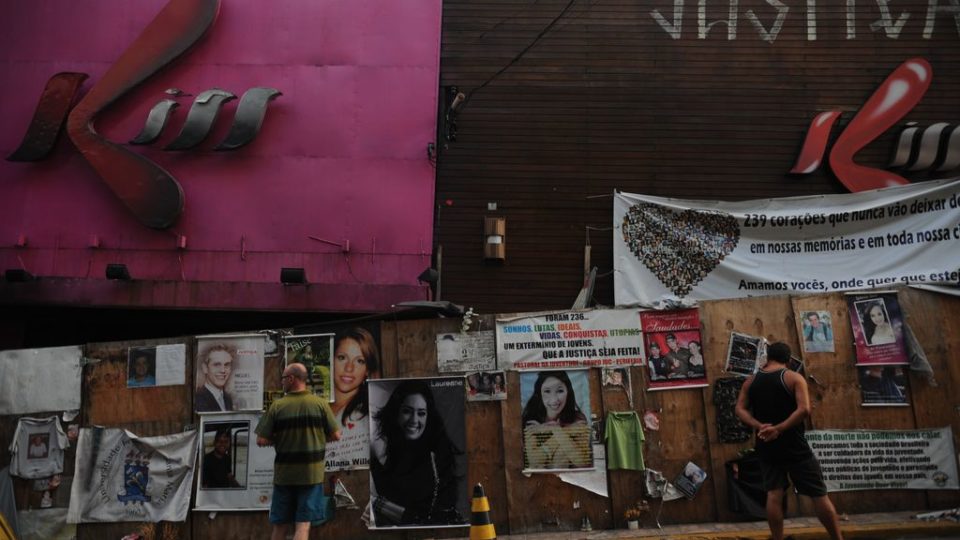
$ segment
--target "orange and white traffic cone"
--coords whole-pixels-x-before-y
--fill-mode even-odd
[[[470,540],[494,540],[497,538],[494,525],[491,520],[489,512],[490,508],[489,503],[485,495],[482,485],[478,483],[474,488],[471,511]]]

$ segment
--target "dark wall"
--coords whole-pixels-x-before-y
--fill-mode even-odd
[[[763,40],[747,13],[751,11],[769,32],[778,12],[763,0],[740,0],[734,40],[728,39],[728,25],[715,24],[703,39],[698,38],[698,2],[677,0],[683,6],[678,39],[673,39],[650,14],[654,9],[675,25],[674,2],[663,0],[448,0],[444,3],[441,86],[457,86],[468,98],[455,115],[456,141],[445,141],[442,124],[438,165],[438,242],[442,247],[442,297],[489,313],[570,307],[582,283],[585,244],[592,246],[592,265],[600,267],[595,297],[600,304],[613,304],[611,230],[613,190],[682,198],[731,200],[847,192],[825,167],[808,176],[789,177],[810,121],[819,112],[836,108],[845,112],[833,131],[834,139],[883,80],[904,60],[918,56],[930,62],[935,73],[928,94],[906,118],[857,155],[858,163],[884,167],[899,128],[911,120],[923,125],[960,121],[955,99],[960,82],[960,38],[952,16],[937,14],[929,40],[923,37],[928,9],[926,0],[904,0],[891,7],[889,31],[869,27],[883,16],[874,2],[857,3],[851,23],[855,35],[849,39],[845,2],[816,3],[816,40],[809,40],[806,2],[788,2],[782,29],[771,44]],[[482,260],[482,216],[506,217],[506,261],[501,265]],[[706,24],[728,16],[729,2],[708,2]],[[910,173],[912,181],[955,175],[956,171],[933,175]],[[487,202],[498,202],[497,211],[487,211]]]

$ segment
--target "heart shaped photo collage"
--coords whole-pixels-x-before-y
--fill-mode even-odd
[[[679,297],[685,296],[712,271],[736,248],[740,238],[740,229],[737,221],[732,215],[721,212],[688,209],[678,212],[662,206],[649,203],[640,203],[632,206],[624,217],[622,227],[623,239],[631,251],[645,267],[649,269],[665,287]]]

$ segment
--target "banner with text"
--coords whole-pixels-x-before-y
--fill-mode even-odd
[[[951,427],[938,429],[899,431],[887,430],[879,431],[857,430],[820,430],[807,432],[806,437],[821,466],[828,492],[876,489],[958,489],[957,465]]]
[[[617,305],[648,305],[665,298],[717,299],[798,292],[819,292],[851,290],[908,283],[947,284],[956,285],[960,279],[960,180],[954,179],[919,183],[851,194],[811,196],[731,202],[675,199],[620,193],[616,194],[614,208],[615,301]]]
[[[644,358],[641,342],[640,320],[638,310],[595,310],[548,313],[498,320],[496,324],[498,368],[503,369],[534,369],[546,367],[603,366],[616,365],[643,365]]]

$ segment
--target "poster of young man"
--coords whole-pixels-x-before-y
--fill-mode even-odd
[[[316,395],[334,402],[331,374],[333,360],[334,334],[329,333],[313,334],[287,336],[284,338],[285,366],[294,363],[303,363],[308,373],[307,387]]]
[[[522,409],[521,420],[523,439],[524,472],[554,472],[558,470],[593,470],[593,452],[591,444],[591,423],[589,369],[561,370],[548,370],[524,372],[520,373],[520,389]]]
[[[641,312],[640,317],[646,354],[648,390],[687,388],[707,386],[706,373],[700,329],[699,313],[697,309],[662,312]]]
[[[149,347],[131,347],[128,351],[128,371],[127,388],[137,388],[185,384],[186,368],[186,344],[171,344]]]
[[[832,322],[832,317],[829,311],[803,311],[800,315],[804,352],[835,352]]]
[[[470,504],[466,482],[467,466],[465,424],[464,377],[369,380],[370,417],[370,472],[371,528],[427,528],[468,526],[470,514]]]
[[[257,424],[260,415],[256,413],[237,413],[217,415],[203,415],[201,419],[198,475],[195,510],[213,511],[224,510],[263,510],[269,508],[273,486],[273,465],[275,453],[273,447],[260,447],[255,444],[256,437],[251,430]]]
[[[735,332],[731,332],[726,361],[724,371],[736,375],[743,377],[748,377],[756,372],[760,365],[761,358],[763,351],[763,339],[761,338]]]
[[[220,412],[262,409],[264,385],[263,381],[264,369],[263,337],[259,333],[248,335],[233,335],[201,336],[197,338],[196,385],[194,402],[196,413]]]
[[[904,367],[888,365],[886,366],[858,366],[858,379],[862,397],[862,406],[909,406],[910,402],[908,382]]]
[[[899,365],[908,363],[905,347],[902,312],[895,292],[880,292],[871,294],[847,294],[847,304],[854,336],[857,361],[857,365]]]

